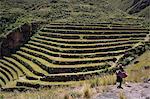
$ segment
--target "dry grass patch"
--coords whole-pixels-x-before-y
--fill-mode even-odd
[[[64,89],[62,88],[50,88],[52,89],[46,88],[48,89],[40,89],[40,91],[34,90],[36,91],[32,90],[34,91],[20,92],[17,91],[13,92],[1,92],[0,96],[3,96],[4,99],[63,99],[60,95],[61,93],[65,93]]]
[[[89,80],[89,82],[91,85],[91,87],[103,86],[110,85],[114,85],[116,81],[116,78],[114,74],[110,74],[112,75],[105,75],[101,77],[96,77],[95,79]]]
[[[100,78],[100,85],[104,86],[109,85],[114,85],[116,81],[116,79],[115,75],[106,75]]]
[[[87,99],[90,99],[92,95],[92,90],[89,84],[86,83],[83,88],[83,97]]]
[[[119,99],[127,99],[123,91],[120,91],[119,94]]]
[[[126,79],[127,82],[142,82],[148,79],[150,79],[150,51],[146,51],[148,52],[145,52],[142,56],[137,59],[135,63],[137,64],[133,64],[126,69],[128,70],[126,70],[128,74],[128,77]]]
[[[145,81],[145,80],[150,78],[150,69],[148,70],[145,69],[141,67],[138,69],[132,69],[128,71],[128,77],[126,79],[127,82],[141,82]]]
[[[65,94],[64,97],[64,99],[73,99],[72,96],[68,95],[70,94]]]

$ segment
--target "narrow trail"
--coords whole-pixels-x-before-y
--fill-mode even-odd
[[[123,89],[117,89],[115,85],[111,85],[107,88],[109,89],[108,91],[103,93],[98,93],[95,97],[94,95],[93,99],[120,99],[120,93],[124,94],[122,95],[125,96],[125,99],[150,99],[150,79],[148,82],[142,83],[131,83],[125,84],[123,85]]]

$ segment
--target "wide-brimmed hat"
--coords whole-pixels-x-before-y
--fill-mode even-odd
[[[124,70],[123,67],[122,63],[121,65],[120,63],[118,66],[120,70]]]
[[[123,65],[122,64],[118,64],[118,67],[122,67]]]

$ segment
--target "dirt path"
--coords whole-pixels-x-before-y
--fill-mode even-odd
[[[150,99],[150,81],[146,83],[129,83],[125,85],[123,85],[123,89],[117,89],[116,86],[112,86],[112,85],[107,88],[111,89],[107,92],[98,94],[92,98],[97,99],[120,99],[119,97],[120,93],[123,93],[126,98],[124,99]]]

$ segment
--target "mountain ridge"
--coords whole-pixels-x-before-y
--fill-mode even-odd
[[[150,17],[149,9],[150,5],[150,0],[109,0],[110,3],[114,6],[128,13],[129,14],[137,16],[147,18],[145,19],[149,19]]]

